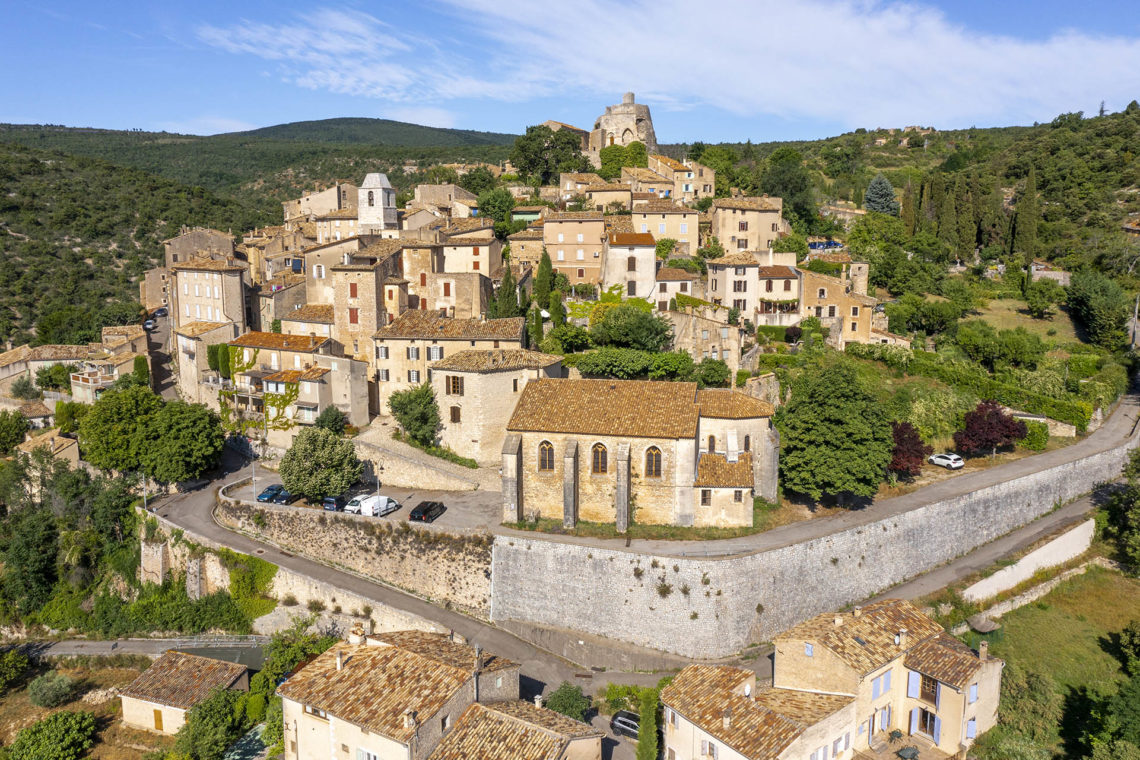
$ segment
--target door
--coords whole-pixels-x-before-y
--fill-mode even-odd
[[[154,729],[157,731],[163,731],[163,726],[162,711],[159,709],[154,709],[153,711]]]

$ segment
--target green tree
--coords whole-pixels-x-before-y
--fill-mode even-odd
[[[150,368],[147,358],[143,356],[136,356],[133,361],[133,367],[132,374],[140,385],[150,386]]]
[[[657,760],[659,754],[658,737],[658,725],[659,693],[657,689],[646,688],[641,691],[640,700],[638,741],[636,753],[636,760]]]
[[[532,182],[542,185],[549,184],[563,171],[572,172],[587,171],[590,164],[581,151],[581,141],[578,135],[567,130],[554,131],[544,125],[529,126],[525,134],[517,138],[510,153],[509,159],[521,176]]]
[[[41,398],[42,394],[35,386],[28,375],[22,375],[13,382],[10,391],[12,396],[17,399],[24,400],[33,400]]]
[[[546,699],[545,704],[547,708],[577,721],[584,721],[587,712],[591,705],[589,698],[585,697],[580,687],[564,681]]]
[[[85,711],[79,712],[63,711],[52,714],[19,732],[9,748],[11,760],[77,760],[93,746],[96,727],[94,715]]]
[[[958,246],[958,226],[955,199],[951,193],[945,193],[943,199],[938,218],[938,240],[949,250],[956,251]]]
[[[860,386],[853,369],[844,364],[834,364],[813,375],[803,375],[793,389],[791,399],[782,411],[781,435],[785,444],[780,463],[785,487],[818,500],[825,495],[843,498],[848,494],[866,497],[873,496],[884,476],[892,457],[893,437],[887,414],[875,397]]]
[[[974,216],[974,205],[969,193],[967,178],[962,174],[958,174],[955,186],[955,201],[958,232],[955,249],[959,258],[964,259],[970,258],[973,254],[976,242],[977,225]]]
[[[1036,173],[1035,168],[1031,166],[1026,179],[1026,185],[1017,202],[1016,213],[1014,221],[1014,252],[1022,255],[1027,267],[1036,254],[1037,246],[1038,222],[1040,214],[1036,185]]]
[[[917,192],[912,182],[908,181],[904,189],[901,205],[900,219],[902,219],[904,230],[907,236],[913,236],[917,230],[918,212],[919,214]]]
[[[14,600],[17,608],[24,613],[36,611],[45,603],[50,596],[57,577],[58,532],[55,521],[48,512],[39,510],[25,510],[16,517],[11,529],[11,534],[5,555],[4,593],[8,598]]]
[[[771,247],[774,252],[794,252],[798,263],[806,258],[809,251],[807,240],[805,236],[793,231],[789,234],[785,236],[777,238],[773,241]]]
[[[1129,299],[1117,282],[1098,272],[1082,272],[1073,276],[1067,294],[1067,300],[1073,314],[1085,329],[1091,342],[1106,348],[1115,349],[1123,343],[1126,336],[1125,325],[1129,315]]]
[[[556,328],[566,324],[566,309],[563,302],[563,293],[559,290],[553,290],[550,294],[548,311],[552,327]]]
[[[532,350],[537,350],[544,339],[544,322],[540,308],[536,305],[527,315],[527,330],[529,345]]]
[[[80,423],[79,438],[84,457],[89,463],[103,470],[134,471],[139,469],[143,458],[152,442],[147,433],[151,417],[163,407],[163,400],[145,387],[119,388],[106,390]]]
[[[315,426],[329,431],[337,435],[343,435],[347,422],[347,415],[337,407],[333,406],[327,406],[316,419],[314,423]]]
[[[626,153],[624,166],[646,168],[648,160],[648,155],[646,145],[639,141],[632,141],[626,147]]]
[[[270,326],[270,332],[277,334],[280,334],[282,331],[282,325],[280,319],[272,319]]]
[[[647,312],[628,303],[623,303],[606,311],[603,317],[591,327],[591,338],[598,346],[612,346],[629,348],[646,351],[661,351],[666,349],[672,340],[672,326],[668,319],[655,312]]]
[[[431,384],[424,383],[413,388],[393,393],[388,402],[389,408],[406,434],[414,441],[424,446],[434,445],[441,424],[438,405]]]
[[[23,442],[29,428],[29,421],[21,412],[14,410],[0,411],[0,454],[8,454],[19,444]]]
[[[70,391],[70,374],[78,370],[77,364],[56,364],[37,370],[35,383],[40,389],[47,390]]]
[[[731,375],[727,365],[723,360],[706,358],[695,366],[694,376],[699,385],[703,387],[723,387],[727,385]]]
[[[511,318],[520,316],[521,310],[517,283],[511,267],[508,263],[504,268],[503,278],[497,293],[495,301],[495,318]]]
[[[75,683],[73,679],[57,671],[50,671],[33,680],[28,687],[28,693],[30,701],[37,706],[48,708],[54,708],[68,701],[71,697],[75,690]]]
[[[478,196],[496,187],[498,182],[496,178],[489,169],[483,166],[476,166],[469,170],[458,179],[459,186]]]
[[[345,493],[363,474],[363,464],[357,456],[355,447],[352,441],[326,429],[313,427],[301,431],[295,438],[291,446],[282,459],[279,471],[285,486],[291,493],[300,494],[313,503],[326,496]],[[413,392],[425,387],[431,390],[427,384],[403,393]]]
[[[30,666],[30,662],[27,656],[19,650],[12,648],[0,654],[0,694],[22,681],[27,674]]]
[[[899,215],[899,205],[895,198],[895,192],[891,182],[881,173],[876,175],[868,185],[863,201],[864,208],[869,211],[895,216]]]
[[[224,447],[225,436],[219,416],[213,411],[202,405],[175,400],[165,403],[147,418],[142,432],[146,441],[139,454],[139,461],[148,476],[161,483],[173,483],[194,479],[217,464]],[[96,403],[96,410],[103,400]]]
[[[193,706],[187,714],[185,723],[176,735],[175,751],[192,760],[222,760],[227,749],[241,736],[245,729],[244,710],[238,709],[245,695],[241,692],[219,688],[215,690],[204,700]]]
[[[554,278],[552,263],[548,252],[544,246],[532,285],[532,293],[535,303],[541,306],[549,303],[550,292],[553,288]]]
[[[60,429],[61,433],[68,434],[75,433],[78,429],[80,422],[85,414],[90,410],[91,406],[78,402],[67,402],[61,401],[56,404],[54,416],[55,425]]]
[[[814,224],[819,212],[815,203],[812,179],[804,165],[802,155],[797,151],[788,147],[780,147],[769,156],[761,175],[759,185],[762,192],[782,198],[784,203],[784,215],[794,224],[798,222],[809,228]]]
[[[626,146],[615,144],[603,147],[599,152],[600,167],[597,171],[598,175],[607,180],[612,180],[620,177],[622,168],[629,165],[626,161]]]
[[[1133,675],[1140,674],[1140,619],[1134,619],[1120,632],[1120,649],[1124,658],[1124,663],[1127,671]]]
[[[478,207],[480,216],[491,218],[497,223],[509,222],[511,218],[511,213],[515,205],[515,200],[512,194],[506,188],[497,188],[484,191],[478,198]]]

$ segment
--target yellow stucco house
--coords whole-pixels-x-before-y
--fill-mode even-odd
[[[171,735],[176,734],[185,722],[187,712],[217,689],[232,689],[248,691],[248,671],[246,666],[172,650],[165,653],[120,693],[123,711],[123,723],[127,726]]]

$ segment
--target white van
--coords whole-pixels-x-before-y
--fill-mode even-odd
[[[394,499],[388,496],[373,494],[365,494],[352,498],[345,507],[344,512],[352,514],[359,514],[363,516],[383,516],[399,509],[401,505]]]

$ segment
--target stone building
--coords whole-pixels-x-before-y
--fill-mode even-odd
[[[623,95],[621,103],[605,107],[605,111],[596,121],[594,127],[589,136],[587,154],[594,166],[600,166],[600,152],[602,148],[612,145],[626,146],[635,141],[644,144],[648,153],[653,154],[658,152],[657,142],[648,105],[636,103],[634,93],[628,92]]]
[[[725,361],[732,376],[741,368],[741,357],[745,331],[738,325],[728,325],[721,309],[688,307],[675,310],[664,310],[664,315],[673,326],[673,349],[686,351],[696,363],[706,358]]]
[[[745,251],[727,254],[719,258],[708,260],[707,298],[711,303],[738,309],[741,317],[755,324],[771,324],[772,315],[787,314],[788,324],[798,323],[798,297],[799,291],[798,272],[794,267],[795,253],[774,254],[769,251],[759,254]]]
[[[377,390],[376,408],[380,414],[388,415],[387,401],[391,394],[429,381],[431,364],[464,350],[519,349],[524,347],[525,318],[487,319],[455,319],[443,317],[432,311],[409,310],[378,330],[373,337],[374,350],[373,367]]]
[[[462,350],[431,364],[431,380],[443,423],[440,439],[442,445],[485,466],[497,464],[500,458],[506,426],[525,386],[531,380],[562,377],[561,356],[517,349]]]
[[[508,241],[510,248],[510,257],[512,262],[520,264],[528,264],[537,268],[544,245],[543,240],[543,227],[528,227],[509,236]]]
[[[698,390],[695,383],[570,379],[545,379],[528,383],[507,427],[502,456],[504,521],[516,521],[537,516],[559,519],[568,527],[580,520],[614,523],[623,533],[633,520],[648,524],[702,525],[752,525],[752,495],[775,497],[779,439],[770,425],[771,406],[731,390]]]
[[[648,299],[653,297],[657,261],[656,254],[656,244],[652,235],[645,233],[610,233],[604,263],[602,282],[602,288],[607,290],[614,285],[619,285],[623,297],[629,298],[634,297]]]
[[[607,182],[598,174],[591,172],[562,172],[559,177],[558,191],[560,200],[568,201],[577,196],[585,196],[587,187],[593,185],[601,185]]]
[[[652,234],[657,240],[670,239],[677,241],[675,252],[683,254],[694,254],[699,240],[699,214],[694,210],[667,200],[656,200],[636,205],[630,218],[636,232]]]
[[[606,211],[615,206],[628,211],[632,204],[632,190],[628,184],[620,183],[603,183],[587,185],[584,190],[590,207],[598,211]]]
[[[565,274],[572,285],[580,283],[601,283],[606,242],[606,225],[603,213],[591,211],[587,212],[564,212],[552,213],[545,218],[543,226],[543,243],[551,258],[554,270]]]
[[[761,251],[771,248],[772,244],[788,226],[782,218],[782,198],[762,196],[752,197],[719,198],[713,201],[711,212],[711,223],[710,234],[717,238],[727,252],[742,251]]]
[[[308,335],[332,338],[332,328],[334,320],[333,304],[306,304],[281,317],[281,330],[282,334],[301,335]]]
[[[623,167],[621,171],[621,181],[629,185],[633,193],[649,195],[657,199],[669,199],[673,196],[674,182],[672,177],[660,174],[650,169],[642,167]]]
[[[176,390],[183,400],[204,404],[216,409],[218,405],[218,393],[224,384],[218,371],[209,369],[207,347],[211,345],[226,344],[237,337],[236,326],[233,322],[216,322],[196,321],[173,329],[173,355],[176,372]]]
[[[656,302],[658,310],[663,312],[670,309],[670,304],[673,300],[679,294],[691,297],[703,297],[702,283],[699,275],[679,268],[669,267],[660,267],[655,274],[656,288],[651,300]]]
[[[480,235],[461,235],[449,237],[442,241],[443,249],[443,272],[452,273],[478,272],[488,276],[502,266],[502,243],[492,235],[488,236]]]
[[[317,233],[317,243],[322,244],[327,242],[343,240],[361,234],[357,208],[335,210],[314,216]]]
[[[983,641],[975,653],[906,600],[888,599],[848,612],[815,616],[775,637],[774,687],[806,693],[821,692],[846,695],[856,706],[849,727],[851,748],[860,753],[886,743],[890,732],[897,729],[921,750],[933,749],[957,757],[968,751],[977,738],[996,723],[1003,662],[988,655],[988,642]]]
[[[326,760],[332,757],[383,760],[425,760],[456,728],[461,717],[474,704],[518,700],[520,666],[501,657],[452,641],[444,635],[402,630],[364,637],[360,631],[353,631],[346,642],[339,643],[295,671],[276,690],[283,700],[284,760]]]
[[[251,314],[253,318],[250,325],[252,329],[271,331],[274,321],[282,318],[296,309],[304,305],[307,299],[306,286],[306,279],[304,275],[287,272],[275,276],[255,286],[250,290]]]
[[[713,197],[715,190],[715,170],[690,159],[681,161],[662,155],[649,155],[648,160],[648,169],[673,181],[672,199],[684,203],[691,203],[701,197]]]
[[[183,225],[178,235],[163,241],[164,249],[164,265],[168,269],[176,264],[199,258],[219,259],[224,260],[234,256],[235,252],[233,234],[208,228],[198,227],[191,228]]]
[[[432,760],[601,760],[601,743],[604,733],[587,724],[574,720],[555,712],[521,700],[514,700],[485,704],[473,704],[463,713],[452,732],[443,739],[431,755]]]
[[[471,217],[477,210],[477,196],[464,188],[454,184],[420,184],[414,189],[413,200],[409,202],[408,208],[412,209],[423,208],[435,209],[445,215],[454,218],[464,218]]]
[[[120,692],[123,722],[126,726],[171,735],[176,734],[185,722],[187,712],[198,703],[204,701],[217,689],[249,690],[248,669],[243,665],[171,650],[162,655],[146,670]]]
[[[358,191],[356,207],[358,234],[382,234],[389,231],[395,234],[399,227],[397,217],[396,193],[385,174],[379,173],[368,173]]]
[[[841,277],[834,277],[800,269],[803,293],[800,305],[800,318],[812,316],[819,318],[823,327],[829,330],[828,342],[840,351],[849,342],[863,343],[880,342],[872,336],[874,309],[878,302],[873,298],[857,291],[845,268]]]
[[[174,328],[197,321],[218,322],[232,321],[237,327],[239,334],[247,329],[251,318],[247,292],[251,285],[248,264],[231,259],[198,258],[175,264],[171,267],[170,292],[170,317]]]
[[[283,219],[287,222],[303,219],[307,219],[333,211],[344,209],[352,209],[357,205],[358,189],[355,185],[345,182],[339,182],[330,187],[313,192],[296,199],[283,202]]]

